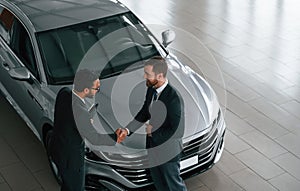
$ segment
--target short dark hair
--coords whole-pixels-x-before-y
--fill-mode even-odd
[[[99,79],[98,75],[93,71],[86,69],[82,69],[78,71],[77,71],[75,75],[74,82],[74,90],[80,92],[81,92],[86,88],[90,88],[92,87],[95,80]]]
[[[153,72],[156,74],[163,73],[163,76],[166,77],[168,69],[168,66],[166,61],[163,57],[159,56],[155,56],[151,58],[145,62],[145,66],[149,65],[152,66],[153,66]]]

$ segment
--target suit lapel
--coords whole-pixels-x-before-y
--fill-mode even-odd
[[[163,90],[159,96],[158,99],[159,100],[165,103],[168,98],[169,92],[171,89],[169,83]]]

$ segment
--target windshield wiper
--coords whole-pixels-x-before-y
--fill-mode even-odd
[[[103,79],[108,78],[119,75],[123,72],[122,71],[119,71],[115,72],[108,74],[102,76],[101,74],[99,78],[99,79]]]

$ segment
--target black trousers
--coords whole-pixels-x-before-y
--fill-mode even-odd
[[[179,161],[174,161],[176,162],[171,161],[173,162],[168,162],[158,166],[151,168],[150,169],[150,173],[152,178],[154,182],[155,188],[159,191],[187,191],[186,185],[185,184],[180,176],[180,165]]]
[[[61,191],[84,191],[85,179],[85,172],[84,165],[80,166],[82,167],[71,167],[62,169],[62,174],[61,172],[62,178],[62,180]]]

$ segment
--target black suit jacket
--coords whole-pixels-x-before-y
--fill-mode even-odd
[[[83,103],[81,99],[74,94],[73,95],[73,100],[72,104],[73,108],[73,112],[78,131],[79,131],[80,135],[89,141],[91,144],[96,145],[106,145],[111,146],[116,144],[117,136],[116,134],[101,134],[97,132],[95,128],[91,122],[92,116],[89,112],[87,106]]]
[[[86,137],[92,144],[97,145],[114,145],[116,141],[116,135],[114,134],[106,135],[97,133],[90,121],[91,117],[85,105],[78,97],[73,94],[71,89],[65,87],[60,90],[57,96],[55,105],[53,134],[52,151],[54,161],[62,168],[70,168],[77,169],[82,167],[84,163],[84,142],[82,137]]]
[[[155,90],[150,87],[147,90],[146,97],[143,105],[141,109],[135,117],[126,127],[132,132],[136,131],[139,128],[148,120],[150,120],[149,123],[153,126],[152,133],[152,137],[147,137],[146,148],[152,148],[157,146],[164,145],[160,150],[160,154],[166,152],[171,156],[181,153],[182,147],[182,139],[184,132],[184,104],[182,99],[177,93],[172,86],[168,84],[165,88],[161,93],[157,101],[152,101],[153,94]],[[179,160],[178,155],[175,160]]]
[[[61,89],[58,93],[55,104],[54,119],[53,138],[53,142],[52,152],[53,158],[56,163],[61,168],[76,168],[74,167],[80,168],[84,163],[84,143],[82,138],[79,133],[78,129],[77,129],[73,113],[72,106],[72,91],[67,87]]]

